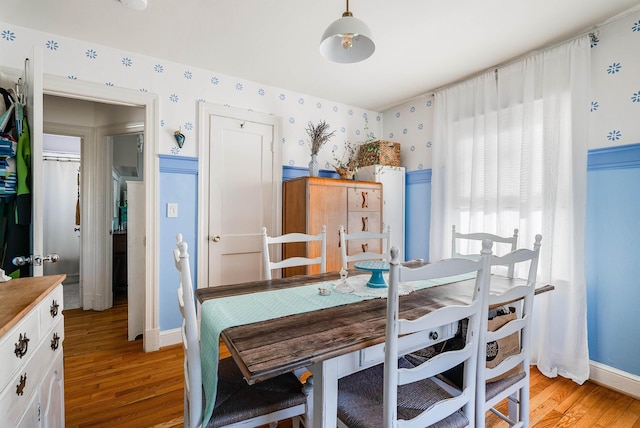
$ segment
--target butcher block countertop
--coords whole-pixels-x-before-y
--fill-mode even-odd
[[[67,277],[64,273],[59,275],[51,275],[45,276],[13,279],[6,282],[0,282],[0,338],[22,319],[22,317],[26,314],[42,300],[47,293],[57,286]]]

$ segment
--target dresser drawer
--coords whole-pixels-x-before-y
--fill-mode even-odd
[[[381,224],[381,212],[348,212],[347,233],[355,233],[365,231],[379,233],[382,231]]]
[[[21,368],[14,376],[11,376],[9,382],[0,393],[0,414],[9,421],[17,421],[23,414],[29,405],[32,395],[38,391],[43,377],[52,363],[56,353],[51,351],[49,342],[44,339],[39,345],[31,356],[26,365]]]
[[[17,368],[25,362],[34,352],[40,340],[38,311],[31,311],[13,328],[4,336],[0,342],[0,381],[1,379],[0,389],[4,387],[8,379],[12,377]]]
[[[39,319],[40,323],[40,334],[45,335],[52,327],[56,323],[63,318],[62,312],[63,310],[63,290],[61,285],[49,295],[40,302],[38,306]]]
[[[382,206],[382,197],[380,189],[364,187],[360,188],[356,186],[356,187],[347,190],[347,195],[348,212],[355,211],[380,211]]]
[[[380,239],[360,240],[354,240],[356,239],[347,241],[347,255],[354,255],[360,253],[369,252],[382,254],[382,244]]]

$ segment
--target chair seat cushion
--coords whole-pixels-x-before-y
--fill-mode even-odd
[[[289,373],[251,385],[246,382],[233,358],[220,359],[218,370],[218,386],[215,406],[211,420],[207,423],[206,427],[219,427],[298,405],[306,403],[306,397],[303,391],[303,386],[299,380],[293,373]]]
[[[486,385],[486,400],[489,400],[493,398],[501,392],[518,382],[526,376],[526,372],[521,372],[516,374],[494,382],[488,382]]]
[[[351,428],[378,428],[383,426],[383,400],[384,366],[381,364],[350,375],[339,380],[338,392],[338,418]],[[437,402],[452,397],[430,379],[398,387],[398,419],[409,419],[413,418],[432,405]],[[455,428],[468,426],[470,421],[459,411],[431,426],[442,428]],[[406,359],[400,358],[399,363],[400,367],[413,367]]]

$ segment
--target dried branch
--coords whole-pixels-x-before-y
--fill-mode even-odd
[[[306,129],[306,131],[310,138],[311,142],[311,154],[317,154],[322,147],[335,133],[335,131],[327,132],[330,126],[324,121],[320,121],[315,127],[312,122]]]

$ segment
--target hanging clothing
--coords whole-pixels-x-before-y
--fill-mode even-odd
[[[5,113],[0,118],[0,124],[4,124],[0,138],[0,253],[1,268],[12,278],[30,276],[30,265],[18,267],[13,264],[13,258],[20,256],[28,256],[31,252],[31,166],[31,148],[28,122],[24,114],[24,106],[13,99],[8,91],[0,88],[0,92],[4,98],[6,109]]]
[[[17,195],[16,218],[16,223],[22,225],[30,225],[32,208],[31,203],[31,194],[30,190],[31,186],[31,152],[30,137],[28,123],[25,117],[22,104],[18,104],[16,108],[16,130],[19,132],[16,156],[17,180]],[[21,125],[20,129],[17,125]]]

